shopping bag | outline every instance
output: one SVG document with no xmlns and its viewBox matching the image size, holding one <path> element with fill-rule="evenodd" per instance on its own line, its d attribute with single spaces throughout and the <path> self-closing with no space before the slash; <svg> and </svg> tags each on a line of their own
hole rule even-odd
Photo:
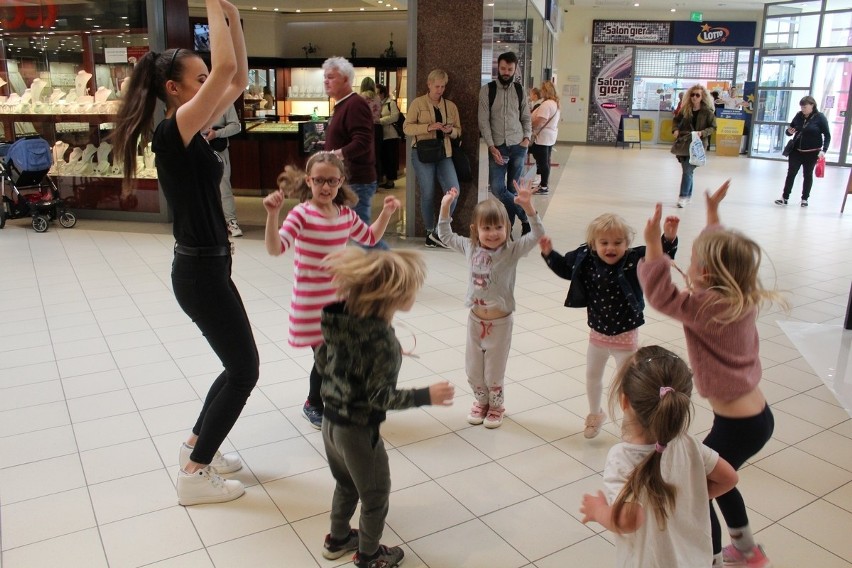
<svg viewBox="0 0 852 568">
<path fill-rule="evenodd" d="M 689 163 L 697 167 L 702 166 L 706 164 L 706 155 L 702 139 L 698 131 L 692 131 L 692 140 L 689 147 Z"/>
<path fill-rule="evenodd" d="M 818 178 L 823 178 L 825 174 L 825 156 L 819 157 L 815 167 L 815 176 Z"/>
</svg>

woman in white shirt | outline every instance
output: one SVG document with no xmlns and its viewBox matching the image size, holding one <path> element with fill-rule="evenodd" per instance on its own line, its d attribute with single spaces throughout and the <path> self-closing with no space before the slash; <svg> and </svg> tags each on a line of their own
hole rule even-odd
<svg viewBox="0 0 852 568">
<path fill-rule="evenodd" d="M 530 151 L 536 163 L 537 173 L 540 177 L 540 184 L 535 193 L 541 195 L 545 195 L 549 193 L 550 158 L 553 145 L 556 143 L 560 113 L 560 107 L 559 98 L 551 81 L 545 81 L 540 88 L 543 101 L 532 113 L 532 123 L 533 137 Z"/>
</svg>

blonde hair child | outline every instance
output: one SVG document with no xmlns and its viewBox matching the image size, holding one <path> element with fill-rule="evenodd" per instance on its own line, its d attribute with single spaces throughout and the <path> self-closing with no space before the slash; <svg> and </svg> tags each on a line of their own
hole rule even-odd
<svg viewBox="0 0 852 568">
<path fill-rule="evenodd" d="M 659 245 L 651 246 L 660 236 L 661 203 L 644 229 L 648 247 L 645 260 L 639 265 L 639 277 L 651 306 L 682 323 L 690 361 L 695 372 L 694 380 L 698 393 L 708 399 L 714 414 L 713 425 L 704 442 L 737 469 L 758 452 L 770 438 L 774 429 L 774 418 L 759 385 L 762 373 L 756 319 L 762 302 L 786 303 L 777 291 L 765 289 L 759 278 L 761 251 L 756 242 L 741 233 L 719 226 L 718 207 L 729 189 L 729 179 L 712 194 L 707 193 L 707 226 L 693 244 L 692 259 L 686 275 L 689 289 L 681 291 L 671 282 L 671 261 L 664 256 Z M 736 488 L 715 499 L 726 523 L 733 544 L 721 549 L 721 528 L 711 503 L 710 511 L 713 534 L 714 566 L 729 565 L 765 568 L 771 564 L 762 547 L 755 543 L 742 495 Z"/>
<path fill-rule="evenodd" d="M 707 505 L 708 500 L 732 489 L 739 479 L 733 467 L 712 450 L 687 433 L 692 414 L 692 374 L 685 362 L 673 353 L 659 346 L 642 347 L 618 370 L 610 394 L 610 412 L 617 407 L 623 411 L 622 434 L 623 441 L 610 449 L 604 471 L 604 490 L 594 495 L 584 495 L 581 508 L 584 523 L 594 521 L 616 533 L 616 566 L 643 568 L 703 568 L 709 564 L 711 556 L 710 520 Z"/>
<path fill-rule="evenodd" d="M 336 559 L 355 550 L 355 567 L 382 566 L 398 566 L 404 556 L 402 549 L 380 544 L 386 520 L 391 483 L 388 458 L 379 430 L 388 410 L 398 410 L 424 405 L 451 405 L 455 387 L 445 381 L 414 389 L 396 389 L 402 353 L 391 323 L 395 311 L 409 311 L 425 278 L 425 265 L 420 255 L 412 251 L 387 252 L 381 251 L 368 252 L 350 246 L 327 257 L 323 263 L 343 300 L 323 308 L 322 319 L 323 344 L 316 351 L 316 364 L 322 376 L 322 396 L 325 402 L 325 413 L 322 425 L 323 440 L 330 470 L 336 482 L 330 514 L 330 531 L 324 541 L 322 555 L 328 559 Z M 351 528 L 350 521 L 360 499 L 361 505 L 360 530 Z"/>
<path fill-rule="evenodd" d="M 646 246 L 631 247 L 634 231 L 620 215 L 605 213 L 593 220 L 586 230 L 586 243 L 564 256 L 553 250 L 551 238 L 544 236 L 540 242 L 542 256 L 550 269 L 558 276 L 571 281 L 564 305 L 570 308 L 586 308 L 588 325 L 590 329 L 585 376 L 589 413 L 585 420 L 584 437 L 590 439 L 598 435 L 607 418 L 602 406 L 604 371 L 610 356 L 615 360 L 617 367 L 621 366 L 639 346 L 638 328 L 644 324 L 644 304 L 643 293 L 637 274 L 638 263 L 646 255 Z M 677 234 L 679 219 L 673 216 L 666 218 L 664 234 L 657 244 L 673 259 L 678 246 Z"/>
<path fill-rule="evenodd" d="M 531 202 L 531 181 L 526 179 L 519 184 L 514 182 L 518 195 L 513 199 L 528 215 L 532 230 L 515 241 L 509 239 L 511 227 L 505 205 L 495 199 L 488 198 L 475 206 L 470 230 L 471 238 L 465 238 L 454 233 L 450 225 L 450 208 L 459 191 L 452 187 L 442 198 L 438 226 L 438 236 L 443 243 L 466 256 L 469 273 L 465 304 L 471 310 L 468 319 L 468 334 L 466 346 L 466 373 L 475 399 L 467 419 L 473 425 L 483 424 L 487 428 L 498 428 L 502 423 L 504 411 L 504 375 L 511 343 L 513 321 L 512 314 L 515 309 L 514 287 L 517 264 L 535 245 L 544 232 L 540 218 Z"/>
<path fill-rule="evenodd" d="M 309 158 L 304 172 L 288 165 L 278 179 L 279 189 L 264 198 L 263 203 L 267 213 L 265 240 L 267 252 L 273 256 L 279 256 L 292 247 L 294 251 L 294 280 L 290 310 L 288 343 L 295 347 L 309 346 L 315 349 L 322 341 L 320 326 L 321 308 L 336 300 L 336 290 L 327 271 L 321 267 L 322 260 L 329 254 L 345 247 L 349 239 L 365 246 L 371 246 L 379 242 L 393 213 L 400 207 L 400 202 L 392 196 L 385 197 L 382 212 L 371 226 L 366 225 L 349 206 L 357 202 L 357 196 L 346 184 L 345 166 L 342 160 L 332 152 L 319 152 Z M 303 408 L 303 414 L 313 427 L 320 429 L 323 406 L 320 390 L 322 379 L 315 367 L 311 369 L 309 394 Z M 288 213 L 279 229 L 279 214 L 286 196 L 294 196 L 301 202 Z"/>
</svg>

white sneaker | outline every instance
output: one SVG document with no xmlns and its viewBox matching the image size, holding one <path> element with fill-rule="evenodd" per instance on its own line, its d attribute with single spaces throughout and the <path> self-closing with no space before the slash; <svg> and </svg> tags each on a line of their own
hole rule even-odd
<svg viewBox="0 0 852 568">
<path fill-rule="evenodd" d="M 236 220 L 229 221 L 227 226 L 229 232 L 232 237 L 242 237 L 243 233 Z"/>
<path fill-rule="evenodd" d="M 182 471 L 178 474 L 177 483 L 177 492 L 179 504 L 185 506 L 200 504 L 218 503 L 227 502 L 238 498 L 244 494 L 245 488 L 239 480 L 226 480 L 218 475 L 209 471 L 209 468 L 204 468 L 192 474 Z"/>
<path fill-rule="evenodd" d="M 217 451 L 208 467 L 214 473 L 219 475 L 232 473 L 241 469 L 243 465 L 238 455 L 230 454 L 223 456 L 221 452 Z M 179 454 L 179 465 L 182 470 L 189 464 L 191 455 L 193 448 L 184 443 L 181 446 Z"/>
<path fill-rule="evenodd" d="M 689 199 L 687 198 L 679 198 L 677 202 L 677 207 L 679 208 L 683 208 L 689 203 Z"/>
</svg>

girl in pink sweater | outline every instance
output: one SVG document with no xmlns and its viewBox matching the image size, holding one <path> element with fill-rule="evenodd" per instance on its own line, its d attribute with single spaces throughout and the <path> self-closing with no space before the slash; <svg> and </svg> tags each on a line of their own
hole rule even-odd
<svg viewBox="0 0 852 568">
<path fill-rule="evenodd" d="M 646 257 L 639 265 L 638 275 L 649 304 L 659 311 L 683 323 L 689 359 L 694 372 L 694 383 L 699 394 L 708 399 L 714 412 L 713 426 L 704 442 L 737 469 L 758 452 L 770 438 L 774 429 L 774 418 L 758 385 L 761 375 L 756 318 L 760 304 L 766 301 L 785 303 L 778 293 L 763 287 L 758 277 L 762 253 L 759 245 L 743 234 L 720 227 L 718 209 L 729 188 L 729 179 L 712 194 L 707 194 L 707 226 L 693 244 L 691 263 L 686 275 L 688 290 L 679 290 L 671 280 L 671 259 L 663 253 L 660 237 L 661 204 L 657 204 L 654 215 L 645 227 Z M 716 498 L 733 543 L 722 550 L 720 524 L 711 503 L 710 509 L 714 559 L 714 566 L 770 567 L 770 563 L 761 546 L 755 544 L 743 499 L 738 489 Z"/>
</svg>

